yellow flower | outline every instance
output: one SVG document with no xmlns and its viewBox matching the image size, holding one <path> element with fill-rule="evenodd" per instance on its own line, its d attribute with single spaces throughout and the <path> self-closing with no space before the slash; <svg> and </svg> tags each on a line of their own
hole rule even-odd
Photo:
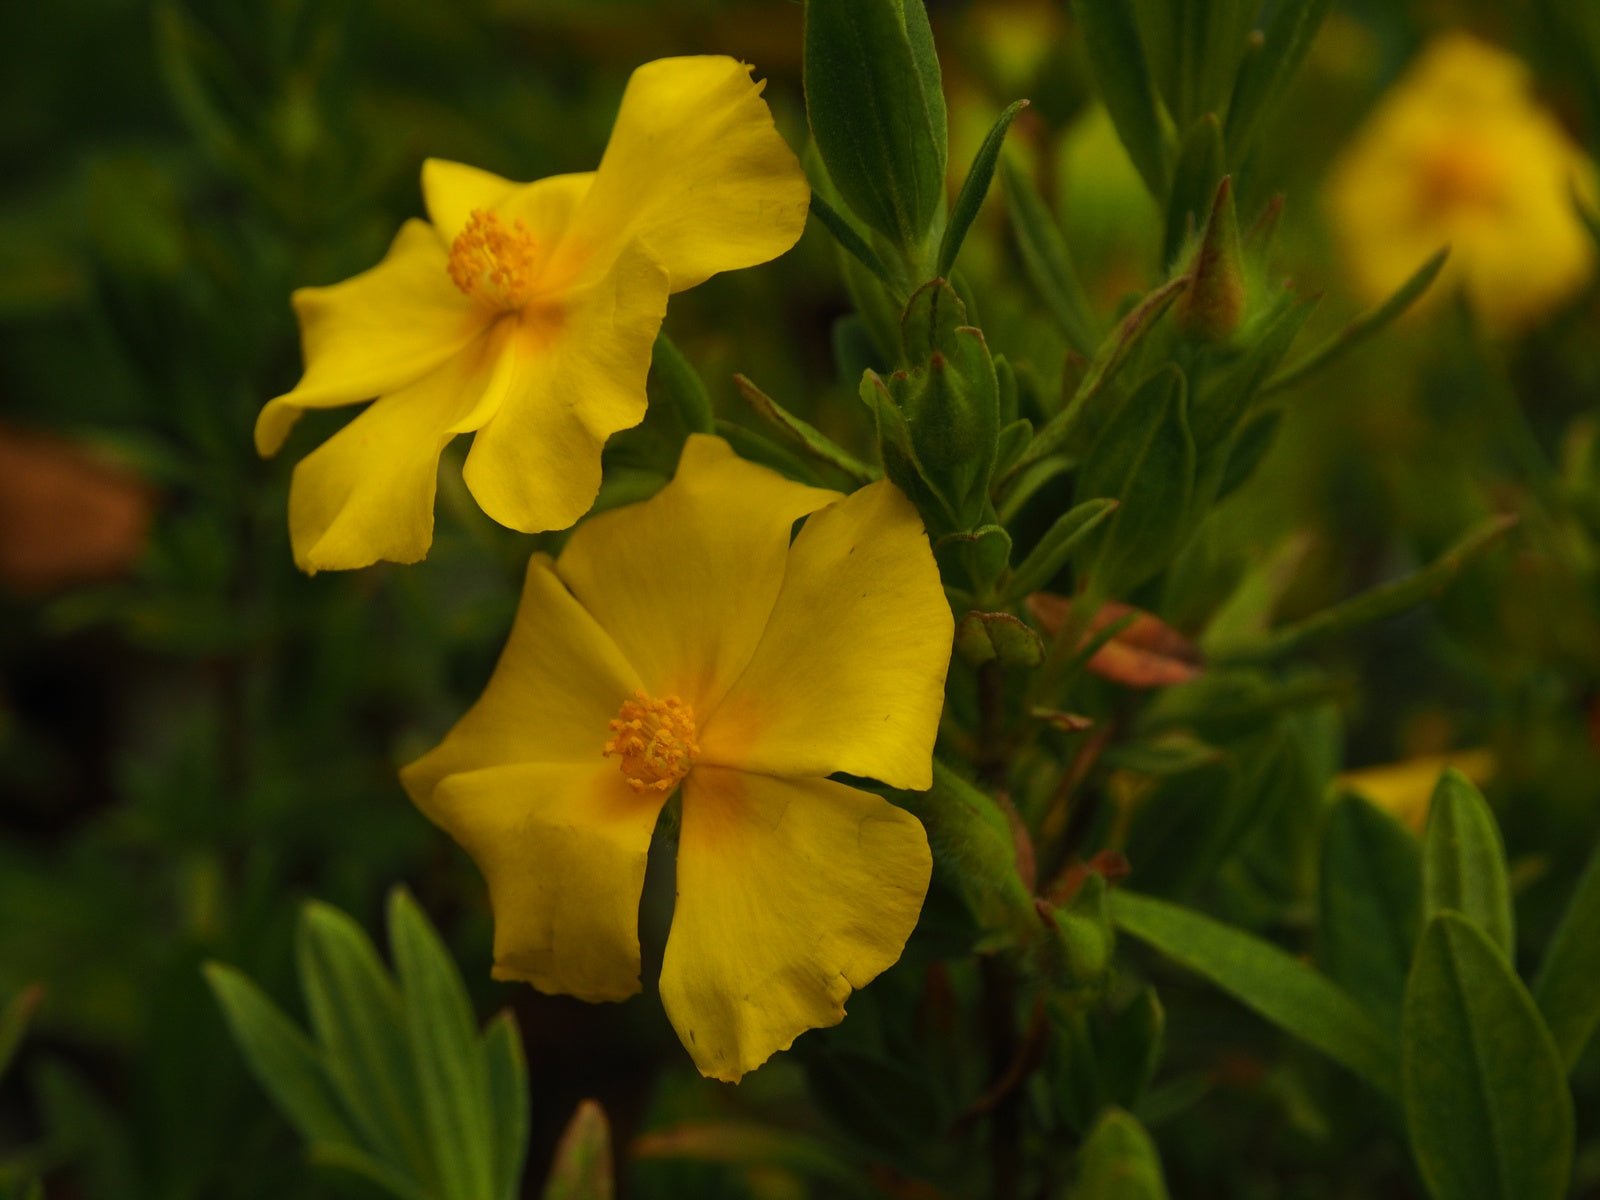
<svg viewBox="0 0 1600 1200">
<path fill-rule="evenodd" d="M 622 999 L 639 991 L 640 956 L 636 924 L 649 844 L 660 810 L 676 788 L 682 791 L 676 902 L 659 985 L 666 1012 L 702 1073 L 734 1081 L 809 1029 L 838 1023 L 846 996 L 895 962 L 916 922 L 930 876 L 930 851 L 918 820 L 880 797 L 826 778 L 838 771 L 909 789 L 926 788 L 954 626 L 922 525 L 910 503 L 887 481 L 844 496 L 794 483 L 736 457 L 722 440 L 700 435 L 688 441 L 675 480 L 649 501 L 596 516 L 576 529 L 557 561 L 534 555 L 510 639 L 483 696 L 435 749 L 401 773 L 413 801 L 466 848 L 486 876 L 495 917 L 495 975 L 593 1001 Z M 791 545 L 792 523 L 811 513 Z"/>
<path fill-rule="evenodd" d="M 407 221 L 381 264 L 338 285 L 295 292 L 307 370 L 294 390 L 266 404 L 255 427 L 258 450 L 273 455 L 303 410 L 377 400 L 296 467 L 290 492 L 289 521 L 296 562 L 307 571 L 420 560 L 431 542 L 437 462 L 445 445 L 459 434 L 474 434 L 464 479 L 485 513 L 525 533 L 568 527 L 589 508 L 600 484 L 600 453 L 609 435 L 639 423 L 646 409 L 645 380 L 669 293 L 691 288 L 715 273 L 762 263 L 789 249 L 803 230 L 810 192 L 797 160 L 775 128 L 749 67 L 728 57 L 658 59 L 633 72 L 599 170 L 518 184 L 468 166 L 429 159 L 421 175 L 429 221 Z"/>
<path fill-rule="evenodd" d="M 1455 286 L 1462 288 L 1488 329 L 1507 333 L 1531 323 L 1573 297 L 1593 275 L 1594 246 L 1572 208 L 1572 188 L 1591 190 L 1593 168 L 1548 112 L 1534 102 L 1526 68 L 1512 55 L 1458 32 L 1435 41 L 1377 107 L 1331 175 L 1328 192 L 1330 214 L 1357 291 L 1372 304 L 1388 296 L 1432 254 L 1447 243 L 1453 248 L 1443 287 L 1431 289 L 1435 300 Z"/>
<path fill-rule="evenodd" d="M 1422 756 L 1397 763 L 1364 768 L 1343 773 L 1336 778 L 1334 785 L 1357 793 L 1398 820 L 1413 832 L 1420 833 L 1426 825 L 1434 789 L 1442 772 L 1452 767 L 1480 786 L 1494 776 L 1495 764 L 1492 753 L 1484 748 L 1447 754 Z"/>
</svg>

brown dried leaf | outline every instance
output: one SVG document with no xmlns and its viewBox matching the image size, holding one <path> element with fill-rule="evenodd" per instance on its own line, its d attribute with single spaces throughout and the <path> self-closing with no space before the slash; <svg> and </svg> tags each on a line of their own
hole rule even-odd
<svg viewBox="0 0 1600 1200">
<path fill-rule="evenodd" d="M 1193 642 L 1154 615 L 1116 601 L 1108 601 L 1092 616 L 1080 646 L 1106 627 L 1131 616 L 1131 620 L 1091 656 L 1086 666 L 1092 673 L 1117 683 L 1136 688 L 1169 687 L 1194 680 L 1202 671 L 1200 652 Z M 1037 624 L 1050 636 L 1059 630 L 1072 602 L 1069 598 L 1042 592 L 1029 595 L 1027 605 Z"/>
</svg>

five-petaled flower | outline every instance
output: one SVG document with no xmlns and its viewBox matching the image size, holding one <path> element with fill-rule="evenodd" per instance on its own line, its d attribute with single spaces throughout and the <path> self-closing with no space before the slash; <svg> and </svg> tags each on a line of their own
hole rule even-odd
<svg viewBox="0 0 1600 1200">
<path fill-rule="evenodd" d="M 469 851 L 487 878 L 495 920 L 495 975 L 592 1000 L 619 1000 L 639 991 L 638 912 L 651 836 L 664 803 L 682 789 L 676 901 L 659 985 L 665 1011 L 703 1074 L 734 1081 L 808 1030 L 842 1020 L 844 998 L 897 960 L 920 912 L 932 868 L 928 843 L 917 818 L 876 795 L 827 778 L 837 771 L 907 789 L 927 788 L 954 625 L 925 533 L 913 506 L 882 480 L 848 496 L 801 485 L 736 457 L 722 440 L 698 435 L 688 441 L 675 479 L 651 500 L 590 518 L 575 531 L 557 561 L 535 554 L 510 639 L 483 696 L 436 748 L 401 773 L 412 799 Z"/>
<path fill-rule="evenodd" d="M 1594 248 L 1573 207 L 1574 190 L 1593 196 L 1593 167 L 1549 113 L 1534 101 L 1527 69 L 1515 57 L 1460 32 L 1433 43 L 1381 103 L 1332 173 L 1328 194 L 1330 213 L 1357 290 L 1373 304 L 1390 295 L 1432 254 L 1448 243 L 1452 250 L 1445 278 L 1461 287 L 1487 328 L 1509 333 L 1534 322 L 1574 296 L 1593 274 Z"/>
<path fill-rule="evenodd" d="M 600 486 L 600 453 L 609 435 L 639 423 L 646 409 L 645 380 L 669 293 L 693 287 L 713 274 L 765 262 L 793 246 L 804 226 L 810 192 L 798 162 L 776 129 L 748 67 L 728 57 L 659 59 L 633 72 L 599 170 L 518 184 L 461 164 L 429 160 L 421 176 L 429 221 L 407 221 L 381 264 L 340 284 L 295 292 L 307 370 L 294 390 L 267 403 L 256 422 L 256 447 L 266 456 L 277 452 L 303 410 L 375 401 L 295 468 L 288 519 L 296 562 L 307 571 L 419 560 L 431 544 L 436 476 L 442 450 L 456 435 L 473 433 L 464 481 L 485 513 L 524 533 L 566 528 L 588 510 Z"/>
</svg>

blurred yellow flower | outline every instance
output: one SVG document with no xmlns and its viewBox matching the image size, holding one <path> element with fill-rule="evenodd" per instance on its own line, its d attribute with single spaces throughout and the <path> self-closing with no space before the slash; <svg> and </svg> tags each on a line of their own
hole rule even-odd
<svg viewBox="0 0 1600 1200">
<path fill-rule="evenodd" d="M 1442 772 L 1447 768 L 1457 769 L 1474 783 L 1481 786 L 1493 777 L 1495 766 L 1494 757 L 1488 749 L 1475 749 L 1446 754 L 1421 756 L 1396 763 L 1364 768 L 1343 773 L 1336 778 L 1335 785 L 1345 790 L 1353 791 L 1388 813 L 1414 832 L 1420 833 L 1426 825 L 1433 791 Z"/>
<path fill-rule="evenodd" d="M 1435 297 L 1460 286 L 1489 330 L 1504 333 L 1523 328 L 1573 297 L 1593 275 L 1594 246 L 1573 210 L 1572 191 L 1593 194 L 1593 166 L 1565 134 L 1553 116 L 1534 101 L 1527 69 L 1517 59 L 1468 35 L 1455 32 L 1432 43 L 1380 103 L 1332 173 L 1328 189 L 1330 215 L 1356 289 L 1372 304 L 1389 295 L 1446 242 L 1453 247 L 1443 285 L 1431 289 Z"/>
<path fill-rule="evenodd" d="M 534 556 L 510 639 L 483 696 L 437 747 L 401 773 L 413 801 L 467 849 L 486 877 L 495 914 L 495 975 L 593 1001 L 622 999 L 639 991 L 638 912 L 651 834 L 670 794 L 682 788 L 675 905 L 659 988 L 666 1012 L 702 1073 L 734 1081 L 806 1030 L 839 1022 L 845 997 L 896 961 L 918 917 L 932 866 L 925 834 L 916 818 L 877 796 L 826 778 L 839 771 L 910 789 L 927 788 L 954 626 L 922 524 L 911 504 L 887 481 L 846 496 L 800 485 L 736 457 L 720 439 L 699 435 L 688 441 L 675 479 L 651 500 L 593 517 L 575 531 L 558 560 Z M 811 514 L 791 544 L 792 523 Z"/>
<path fill-rule="evenodd" d="M 475 434 L 463 475 L 478 504 L 499 523 L 527 532 L 565 528 L 588 510 L 599 487 L 601 451 L 609 435 L 639 423 L 646 409 L 645 380 L 668 296 L 719 273 L 776 258 L 798 239 L 806 219 L 810 190 L 746 66 L 729 57 L 659 59 L 633 72 L 599 170 L 518 184 L 468 166 L 429 159 L 421 178 L 429 221 L 407 221 L 381 264 L 342 283 L 294 293 L 307 369 L 296 388 L 264 406 L 254 431 L 259 452 L 274 455 L 303 410 L 376 401 L 295 468 L 288 517 L 296 562 L 307 571 L 419 560 L 431 544 L 437 463 L 444 446 L 458 434 Z"/>
</svg>

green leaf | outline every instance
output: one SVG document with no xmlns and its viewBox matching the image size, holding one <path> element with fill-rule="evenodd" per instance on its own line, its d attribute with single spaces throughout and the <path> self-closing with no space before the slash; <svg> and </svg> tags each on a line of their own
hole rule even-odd
<svg viewBox="0 0 1600 1200">
<path fill-rule="evenodd" d="M 1168 199 L 1162 262 L 1168 266 L 1177 269 L 1179 255 L 1190 238 L 1198 233 L 1208 214 L 1219 182 L 1225 173 L 1220 123 L 1214 113 L 1205 113 L 1193 124 L 1183 138 L 1174 171 L 1171 193 Z"/>
<path fill-rule="evenodd" d="M 551 1171 L 542 1194 L 544 1200 L 612 1200 L 614 1193 L 614 1168 L 612 1158 L 610 1126 L 602 1107 L 592 1099 L 580 1103 L 557 1144 Z"/>
<path fill-rule="evenodd" d="M 1078 1186 L 1071 1194 L 1077 1200 L 1165 1200 L 1168 1196 L 1158 1152 L 1150 1136 L 1136 1118 L 1120 1108 L 1109 1108 L 1098 1121 L 1080 1151 Z"/>
<path fill-rule="evenodd" d="M 805 11 L 804 76 L 807 109 L 815 143 L 837 191 L 856 215 L 909 254 L 921 245 L 942 199 L 946 153 L 946 118 L 937 62 L 922 0 L 808 0 Z"/>
<path fill-rule="evenodd" d="M 1476 786 L 1456 769 L 1446 767 L 1434 789 L 1422 850 L 1423 913 L 1425 921 L 1445 910 L 1457 912 L 1480 929 L 1510 962 L 1514 962 L 1515 926 L 1503 844 L 1491 810 Z"/>
<path fill-rule="evenodd" d="M 354 1146 L 359 1140 L 315 1048 L 305 1034 L 275 1006 L 247 976 L 233 968 L 213 961 L 204 967 L 204 975 L 226 1019 L 234 1039 L 256 1079 L 269 1094 L 285 1117 L 311 1142 Z"/>
<path fill-rule="evenodd" d="M 43 995 L 42 988 L 36 984 L 22 989 L 0 1012 L 0 1077 L 2 1077 L 15 1054 Z"/>
<path fill-rule="evenodd" d="M 754 411 L 783 436 L 790 445 L 846 474 L 855 484 L 864 485 L 877 477 L 877 473 L 865 463 L 854 457 L 809 423 L 789 412 L 743 375 L 737 374 L 732 378 L 740 393 Z"/>
<path fill-rule="evenodd" d="M 1443 912 L 1431 920 L 1421 936 L 1405 993 L 1401 1061 L 1404 1105 L 1413 1154 L 1435 1200 L 1557 1200 L 1566 1195 L 1573 1150 L 1573 1111 L 1561 1057 L 1533 1002 L 1498 948 L 1474 925 L 1454 912 Z"/>
<path fill-rule="evenodd" d="M 1000 172 L 1022 264 L 1030 280 L 1063 335 L 1074 349 L 1085 354 L 1098 344 L 1100 327 L 1060 231 L 1029 176 L 1007 157 L 1000 161 Z"/>
<path fill-rule="evenodd" d="M 328 1071 L 366 1143 L 382 1161 L 404 1166 L 426 1192 L 438 1192 L 438 1183 L 423 1134 L 423 1103 L 407 1037 L 404 1007 L 400 993 L 383 968 L 371 943 L 352 918 L 330 906 L 313 900 L 303 908 L 295 946 L 301 979 L 312 1024 Z"/>
<path fill-rule="evenodd" d="M 685 433 L 712 432 L 715 426 L 711 400 L 697 372 L 665 333 L 657 335 L 650 370 L 664 398 L 670 402 L 679 419 Z"/>
<path fill-rule="evenodd" d="M 1187 277 L 1179 276 L 1144 296 L 1103 341 L 1083 378 L 1068 403 L 1041 428 L 1007 476 L 1014 477 L 1027 467 L 1063 446 L 1076 433 L 1079 420 L 1088 406 L 1118 375 L 1119 371 L 1167 309 L 1189 283 Z"/>
<path fill-rule="evenodd" d="M 1343 990 L 1299 959 L 1273 945 L 1186 908 L 1126 891 L 1113 891 L 1110 898 L 1113 921 L 1119 928 L 1203 977 L 1279 1027 L 1356 1073 L 1381 1091 L 1396 1092 L 1395 1045 Z"/>
<path fill-rule="evenodd" d="M 507 1009 L 492 1019 L 483 1035 L 482 1043 L 486 1066 L 489 1109 L 494 1121 L 496 1196 L 503 1200 L 513 1200 L 520 1194 L 530 1132 L 530 1100 L 526 1061 L 520 1033 L 513 1013 Z"/>
<path fill-rule="evenodd" d="M 1111 415 L 1077 476 L 1076 497 L 1080 504 L 1091 498 L 1115 497 L 1120 503 L 1093 540 L 1091 571 L 1100 572 L 1100 585 L 1111 595 L 1125 594 L 1166 565 L 1191 527 L 1197 460 L 1195 441 L 1189 425 L 1186 380 L 1177 366 L 1169 364 L 1146 379 Z"/>
<path fill-rule="evenodd" d="M 936 259 L 936 275 L 947 278 L 953 268 L 963 242 L 989 190 L 1006 133 L 1018 113 L 1030 103 L 1023 98 L 1007 107 L 989 131 L 971 163 L 966 177 L 953 205 L 941 240 Z"/>
<path fill-rule="evenodd" d="M 1006 586 L 1008 597 L 1018 598 L 1044 588 L 1062 567 L 1082 540 L 1116 510 L 1119 504 L 1117 500 L 1103 497 L 1086 500 L 1063 513 L 1017 567 Z"/>
<path fill-rule="evenodd" d="M 810 211 L 832 235 L 839 246 L 851 255 L 885 285 L 891 288 L 896 286 L 891 274 L 863 236 L 846 217 L 835 209 L 819 193 L 812 191 L 810 202 Z"/>
<path fill-rule="evenodd" d="M 1298 361 L 1272 377 L 1262 386 L 1262 394 L 1267 395 L 1288 388 L 1321 370 L 1372 335 L 1380 331 L 1407 310 L 1437 278 L 1450 254 L 1450 247 L 1445 246 L 1431 257 L 1387 299 L 1356 318 Z"/>
<path fill-rule="evenodd" d="M 1219 661 L 1259 661 L 1286 656 L 1318 641 L 1359 629 L 1441 595 L 1452 585 L 1466 567 L 1492 549 L 1516 524 L 1517 517 L 1508 515 L 1491 518 L 1475 528 L 1431 564 L 1406 577 L 1379 586 L 1297 622 L 1258 636 L 1211 646 L 1212 657 Z"/>
<path fill-rule="evenodd" d="M 1241 161 L 1263 113 L 1272 111 L 1278 98 L 1298 69 L 1331 5 L 1331 0 L 1282 0 L 1269 8 L 1270 18 L 1262 30 L 1260 44 L 1241 64 L 1228 108 L 1226 142 L 1235 163 Z"/>
<path fill-rule="evenodd" d="M 715 1120 L 679 1124 L 640 1135 L 630 1149 L 636 1159 L 716 1163 L 755 1168 L 774 1168 L 830 1186 L 827 1194 L 871 1197 L 881 1194 L 869 1186 L 861 1169 L 826 1142 L 806 1134 L 738 1121 Z"/>
<path fill-rule="evenodd" d="M 1346 794 L 1334 803 L 1323 835 L 1320 877 L 1319 961 L 1331 978 L 1384 1020 L 1386 1027 L 1398 1029 L 1400 1008 L 1418 929 L 1421 906 L 1421 856 L 1417 840 L 1391 817 L 1357 795 Z"/>
<path fill-rule="evenodd" d="M 435 1194 L 427 1190 L 403 1171 L 362 1149 L 344 1144 L 313 1143 L 308 1150 L 308 1159 L 314 1164 L 350 1173 L 365 1179 L 377 1187 L 402 1200 L 436 1200 Z"/>
<path fill-rule="evenodd" d="M 1044 657 L 1044 647 L 1038 633 L 1013 614 L 1006 612 L 986 612 L 973 610 L 966 613 L 959 622 L 955 636 L 955 648 L 968 661 L 976 665 L 996 660 L 1008 666 L 1026 668 L 1037 667 Z"/>
<path fill-rule="evenodd" d="M 487 1094 L 487 1072 L 473 1011 L 458 969 L 436 933 L 408 892 L 396 887 L 389 897 L 389 936 L 404 1001 L 406 1033 L 411 1056 L 416 1066 L 429 1142 L 445 1196 L 463 1200 L 484 1200 L 495 1195 L 495 1147 Z"/>
<path fill-rule="evenodd" d="M 1600 1020 L 1600 942 L 1600 848 L 1592 855 L 1540 964 L 1532 991 L 1569 1069 L 1575 1065 Z"/>
<path fill-rule="evenodd" d="M 1072 0 L 1071 9 L 1081 30 L 1094 77 L 1107 110 L 1130 157 L 1152 195 L 1160 199 L 1166 195 L 1167 147 L 1163 119 L 1134 16 L 1134 6 L 1126 0 Z"/>
</svg>

